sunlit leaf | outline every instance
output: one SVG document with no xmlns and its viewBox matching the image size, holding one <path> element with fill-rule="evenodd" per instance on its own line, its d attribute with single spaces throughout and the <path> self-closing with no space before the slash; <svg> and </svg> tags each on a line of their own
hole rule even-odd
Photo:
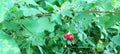
<svg viewBox="0 0 120 54">
<path fill-rule="evenodd" d="M 55 23 L 51 23 L 48 19 L 48 17 L 41 17 L 40 19 L 36 20 L 30 19 L 26 19 L 22 20 L 23 25 L 29 30 L 34 33 L 40 33 L 46 30 L 51 32 L 55 31 L 54 30 Z"/>
<path fill-rule="evenodd" d="M 20 49 L 19 49 L 17 44 L 14 39 L 5 33 L 1 30 L 0 31 L 0 50 L 1 54 L 21 54 L 20 51 Z"/>
<path fill-rule="evenodd" d="M 1 23 L 4 19 L 5 14 L 14 4 L 13 0 L 1 0 L 0 5 L 0 21 Z"/>
</svg>

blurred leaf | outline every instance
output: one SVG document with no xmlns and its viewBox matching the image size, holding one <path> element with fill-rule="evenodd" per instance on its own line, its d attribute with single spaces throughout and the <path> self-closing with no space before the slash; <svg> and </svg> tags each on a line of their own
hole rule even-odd
<svg viewBox="0 0 120 54">
<path fill-rule="evenodd" d="M 52 4 L 46 1 L 46 5 L 50 8 L 54 9 L 55 11 L 59 10 L 59 7 L 55 6 L 57 5 L 52 5 Z"/>
<path fill-rule="evenodd" d="M 30 4 L 37 6 L 39 5 L 33 0 L 22 0 L 25 2 L 29 5 Z"/>
<path fill-rule="evenodd" d="M 120 46 L 120 36 L 113 36 L 111 40 L 115 43 L 115 44 Z"/>
<path fill-rule="evenodd" d="M 98 43 L 96 46 L 96 47 L 99 53 L 100 52 L 104 51 L 104 45 L 102 43 Z"/>
<path fill-rule="evenodd" d="M 69 31 L 72 33 L 77 33 L 77 30 L 76 32 L 75 27 L 73 23 L 72 22 L 69 26 Z"/>
<path fill-rule="evenodd" d="M 61 7 L 61 11 L 60 11 L 63 16 L 66 16 L 73 17 L 72 12 L 73 11 L 70 11 L 72 7 L 71 6 L 70 2 L 68 1 L 67 1 L 63 3 Z M 66 7 L 67 7 L 67 8 L 66 9 Z"/>
<path fill-rule="evenodd" d="M 86 29 L 88 26 L 92 21 L 92 20 L 94 17 L 92 14 L 88 13 L 81 12 L 75 16 L 74 19 L 76 21 L 77 21 L 82 29 Z"/>
<path fill-rule="evenodd" d="M 61 13 L 64 17 L 65 16 L 73 17 L 72 12 L 73 11 L 67 10 L 62 10 Z"/>
<path fill-rule="evenodd" d="M 99 18 L 99 23 L 105 26 L 104 24 L 111 18 L 108 16 L 103 16 Z"/>
<path fill-rule="evenodd" d="M 70 10 L 71 9 L 71 5 L 69 1 L 67 1 L 63 3 L 61 7 L 62 12 L 64 10 Z M 66 9 L 66 7 L 67 7 L 67 8 Z"/>
<path fill-rule="evenodd" d="M 23 6 L 20 8 L 23 12 L 23 15 L 26 16 L 30 16 L 42 13 L 40 11 L 34 8 L 30 8 Z"/>
<path fill-rule="evenodd" d="M 0 5 L 0 23 L 4 20 L 4 16 L 5 14 L 14 4 L 13 0 L 1 0 Z"/>
<path fill-rule="evenodd" d="M 61 4 L 65 1 L 63 0 L 57 0 L 60 5 L 63 5 Z"/>
<path fill-rule="evenodd" d="M 40 33 L 46 30 L 50 32 L 53 32 L 54 30 L 55 23 L 53 23 L 49 22 L 48 17 L 42 16 L 44 17 L 39 18 L 41 19 L 36 20 L 30 19 L 26 19 L 22 20 L 23 25 L 29 30 L 33 33 Z"/>
<path fill-rule="evenodd" d="M 91 39 L 91 38 L 88 37 L 87 42 L 93 47 L 97 46 L 95 44 Z"/>
<path fill-rule="evenodd" d="M 16 24 L 18 23 L 10 22 L 3 22 L 4 29 L 8 29 L 10 31 L 11 30 L 16 31 L 20 29 L 20 27 Z"/>
<path fill-rule="evenodd" d="M 62 25 L 61 17 L 60 13 L 54 13 L 56 14 L 52 14 L 51 19 L 50 17 L 51 21 L 55 21 L 59 24 Z"/>
<path fill-rule="evenodd" d="M 83 35 L 79 33 L 78 32 L 78 36 L 79 40 L 84 41 Z"/>
<path fill-rule="evenodd" d="M 1 30 L 0 31 L 0 43 L 1 41 L 0 46 L 0 53 L 3 54 L 21 54 L 20 51 L 20 50 L 17 45 L 17 44 L 13 38 L 6 34 Z"/>
<path fill-rule="evenodd" d="M 110 28 L 110 27 L 115 25 L 116 23 L 120 21 L 120 17 L 119 19 L 120 15 L 118 14 L 114 15 L 103 16 L 101 19 L 100 17 L 100 24 L 104 25 L 105 28 Z M 109 16 L 109 17 L 108 18 L 108 16 Z"/>
<path fill-rule="evenodd" d="M 49 12 L 43 9 L 44 8 L 39 7 L 40 12 L 44 13 L 48 13 Z"/>
<path fill-rule="evenodd" d="M 45 36 L 44 32 L 40 33 L 38 35 L 34 36 L 34 39 L 32 39 L 32 44 L 36 46 L 38 45 L 41 46 L 45 45 Z"/>
</svg>

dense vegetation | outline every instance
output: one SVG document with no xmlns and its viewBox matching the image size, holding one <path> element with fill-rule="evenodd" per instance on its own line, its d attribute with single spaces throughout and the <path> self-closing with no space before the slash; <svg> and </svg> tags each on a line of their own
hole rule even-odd
<svg viewBox="0 0 120 54">
<path fill-rule="evenodd" d="M 0 54 L 104 54 L 119 54 L 120 52 L 120 0 L 1 0 L 0 3 Z"/>
</svg>

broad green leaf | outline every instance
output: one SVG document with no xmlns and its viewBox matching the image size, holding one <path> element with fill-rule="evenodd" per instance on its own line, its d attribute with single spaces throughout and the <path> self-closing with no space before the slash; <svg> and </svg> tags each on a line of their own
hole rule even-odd
<svg viewBox="0 0 120 54">
<path fill-rule="evenodd" d="M 23 16 L 23 13 L 22 12 L 18 7 L 14 6 L 9 10 L 10 11 L 6 13 L 5 20 L 16 19 L 21 18 L 19 17 Z"/>
<path fill-rule="evenodd" d="M 21 54 L 20 51 L 20 50 L 17 45 L 14 39 L 5 33 L 1 30 L 0 31 L 0 54 Z"/>
<path fill-rule="evenodd" d="M 82 10 L 83 7 L 80 5 L 86 5 L 82 3 L 85 1 L 75 0 L 70 1 L 72 2 L 68 1 L 64 2 L 61 6 L 61 11 L 68 10 L 73 10 L 74 12 L 78 12 Z"/>
<path fill-rule="evenodd" d="M 0 3 L 0 21 L 1 23 L 4 19 L 4 16 L 7 11 L 12 7 L 14 3 L 13 4 L 13 0 L 1 0 Z"/>
<path fill-rule="evenodd" d="M 120 46 L 120 36 L 113 36 L 111 40 L 115 43 L 115 44 Z"/>
<path fill-rule="evenodd" d="M 57 0 L 60 5 L 63 5 L 61 4 L 65 1 L 63 0 Z"/>
<path fill-rule="evenodd" d="M 54 13 L 56 14 L 52 14 L 51 19 L 50 17 L 51 21 L 55 21 L 59 24 L 62 25 L 61 17 L 60 13 Z"/>
<path fill-rule="evenodd" d="M 48 23 L 46 29 L 48 31 L 53 32 L 54 31 L 55 23 Z"/>
<path fill-rule="evenodd" d="M 105 24 L 108 20 L 109 22 L 110 17 L 108 16 L 101 16 L 103 17 L 99 17 L 99 24 L 105 27 Z"/>
<path fill-rule="evenodd" d="M 91 13 L 87 13 L 81 12 L 75 16 L 74 19 L 76 21 L 80 24 L 78 24 L 82 29 L 86 29 L 91 22 L 94 17 L 93 16 Z"/>
<path fill-rule="evenodd" d="M 52 5 L 52 4 L 46 1 L 47 2 L 45 2 L 47 6 L 54 9 L 55 10 L 59 10 L 59 7 L 55 6 L 57 5 Z"/>
<path fill-rule="evenodd" d="M 112 0 L 100 0 L 98 1 L 97 1 L 93 4 L 95 4 L 97 9 L 101 10 L 101 11 L 109 11 L 114 9 L 112 3 L 114 3 L 114 1 Z M 102 10 L 100 9 L 102 8 Z"/>
<path fill-rule="evenodd" d="M 51 23 L 48 19 L 49 18 L 44 16 L 39 19 L 37 20 L 34 20 L 30 18 L 31 19 L 26 19 L 22 20 L 22 24 L 29 30 L 34 33 L 40 33 L 46 30 L 50 32 L 53 32 L 54 30 L 55 23 Z"/>
<path fill-rule="evenodd" d="M 70 10 L 71 9 L 71 5 L 69 1 L 67 1 L 63 3 L 61 7 L 61 11 L 64 10 Z M 67 8 L 66 9 L 66 7 L 67 7 Z"/>
<path fill-rule="evenodd" d="M 40 11 L 34 8 L 30 8 L 23 6 L 19 9 L 23 11 L 23 15 L 26 16 L 30 16 L 42 13 Z"/>
<path fill-rule="evenodd" d="M 85 5 L 84 2 L 85 1 L 77 0 L 73 0 L 70 7 L 71 7 L 74 12 L 78 12 L 82 11 L 83 7 L 80 5 Z"/>
<path fill-rule="evenodd" d="M 39 11 L 43 13 L 49 13 L 47 11 L 40 7 L 39 6 Z"/>
<path fill-rule="evenodd" d="M 116 23 L 120 21 L 120 17 L 119 19 L 120 15 L 118 14 L 114 15 L 103 16 L 99 18 L 99 25 L 100 23 L 103 27 L 107 28 L 111 28 L 110 27 L 115 25 Z"/>
<path fill-rule="evenodd" d="M 17 24 L 13 23 L 6 23 L 5 25 L 8 30 L 12 30 L 15 31 L 20 29 L 20 28 Z"/>
<path fill-rule="evenodd" d="M 105 9 L 106 10 L 113 10 L 114 9 L 112 3 L 115 1 L 107 0 L 106 1 L 103 6 Z"/>
<path fill-rule="evenodd" d="M 54 30 L 55 23 L 51 23 L 48 18 L 49 17 L 42 16 L 44 17 L 42 17 L 38 20 L 40 24 L 40 28 L 43 29 L 47 30 L 51 32 L 55 31 Z"/>
<path fill-rule="evenodd" d="M 73 17 L 72 12 L 73 11 L 67 10 L 62 10 L 61 13 L 64 17 L 65 16 Z"/>
<path fill-rule="evenodd" d="M 73 11 L 70 11 L 72 7 L 71 6 L 70 2 L 68 1 L 67 1 L 63 3 L 61 7 L 61 10 L 60 11 L 63 16 L 66 16 L 73 17 L 72 12 Z M 66 7 L 67 7 L 67 8 L 66 9 Z"/>
<path fill-rule="evenodd" d="M 109 21 L 108 21 L 105 23 L 107 28 L 108 28 L 115 25 L 116 23 L 120 21 L 120 17 L 119 19 L 120 15 L 118 14 L 114 15 L 110 15 L 110 17 Z"/>
</svg>

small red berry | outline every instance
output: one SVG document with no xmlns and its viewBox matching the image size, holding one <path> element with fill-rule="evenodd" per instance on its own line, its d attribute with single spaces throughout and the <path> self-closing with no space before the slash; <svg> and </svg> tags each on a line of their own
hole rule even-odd
<svg viewBox="0 0 120 54">
<path fill-rule="evenodd" d="M 69 34 L 67 33 L 65 33 L 64 36 L 64 38 L 68 38 Z"/>
<path fill-rule="evenodd" d="M 74 40 L 74 35 L 73 34 L 69 34 L 68 39 L 69 40 L 71 41 Z"/>
</svg>

